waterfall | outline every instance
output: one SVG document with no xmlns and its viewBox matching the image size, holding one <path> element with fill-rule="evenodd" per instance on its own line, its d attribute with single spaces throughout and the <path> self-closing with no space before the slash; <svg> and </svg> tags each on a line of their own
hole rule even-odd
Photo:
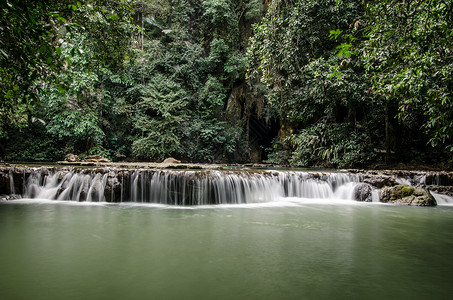
<svg viewBox="0 0 453 300">
<path fill-rule="evenodd" d="M 9 170 L 9 181 L 10 189 L 10 193 L 14 195 L 15 194 L 16 194 L 14 183 L 13 173 L 12 170 Z"/>
<path fill-rule="evenodd" d="M 441 194 L 433 192 L 431 192 L 432 195 L 435 199 L 438 205 L 443 206 L 453 206 L 453 197 L 451 196 Z"/>
<path fill-rule="evenodd" d="M 198 170 L 194 171 L 158 170 L 143 169 L 137 170 L 118 170 L 113 169 L 80 169 L 64 170 L 52 169 L 43 171 L 43 169 L 32 169 L 24 180 L 25 191 L 23 196 L 27 198 L 36 198 L 58 200 L 98 202 L 135 202 L 158 203 L 168 205 L 196 205 L 257 203 L 276 201 L 286 197 L 296 198 L 337 199 L 353 200 L 353 188 L 360 180 L 360 176 L 341 173 L 322 173 L 275 171 L 257 171 L 253 170 L 239 171 Z"/>
<path fill-rule="evenodd" d="M 154 203 L 168 205 L 201 205 L 258 203 L 304 199 L 353 200 L 379 202 L 382 187 L 384 182 L 388 185 L 406 183 L 430 190 L 440 205 L 453 205 L 453 198 L 445 195 L 453 195 L 453 180 L 449 173 L 412 173 L 395 176 L 365 173 L 283 171 L 267 170 L 184 170 L 140 169 L 43 167 L 39 168 L 16 167 L 12 168 L 0 168 L 0 194 L 16 194 L 15 197 L 35 198 L 65 201 L 92 202 L 125 202 Z M 432 185 L 432 183 L 447 184 L 443 186 Z"/>
</svg>

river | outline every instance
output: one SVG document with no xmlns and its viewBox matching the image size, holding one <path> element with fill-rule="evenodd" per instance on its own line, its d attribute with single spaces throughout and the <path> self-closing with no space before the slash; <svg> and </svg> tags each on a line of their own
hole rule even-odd
<svg viewBox="0 0 453 300">
<path fill-rule="evenodd" d="M 453 263 L 451 258 L 453 251 L 453 206 L 425 207 L 409 207 L 342 200 L 287 198 L 269 203 L 253 204 L 193 206 L 188 207 L 133 203 L 125 204 L 94 203 L 31 199 L 0 202 L 0 299 L 412 299 L 449 299 L 452 294 Z"/>
</svg>

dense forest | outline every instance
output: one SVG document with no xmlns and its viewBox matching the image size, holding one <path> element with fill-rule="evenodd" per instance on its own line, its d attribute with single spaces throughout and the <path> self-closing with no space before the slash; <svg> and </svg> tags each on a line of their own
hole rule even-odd
<svg viewBox="0 0 453 300">
<path fill-rule="evenodd" d="M 284 1 L 252 0 L 6 0 L 1 2 L 0 31 L 0 158 L 9 161 L 61 161 L 69 152 L 79 155 L 98 154 L 113 160 L 159 161 L 170 156 L 183 161 L 229 163 L 260 162 L 309 167 L 367 167 L 400 163 L 450 166 L 453 156 L 453 2 L 441 0 L 402 1 L 398 0 L 367 1 L 347 0 L 288 0 Z"/>
</svg>

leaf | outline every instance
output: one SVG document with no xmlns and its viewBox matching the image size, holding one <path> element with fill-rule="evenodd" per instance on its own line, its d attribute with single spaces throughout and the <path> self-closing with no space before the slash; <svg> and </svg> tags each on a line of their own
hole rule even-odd
<svg viewBox="0 0 453 300">
<path fill-rule="evenodd" d="M 64 94 L 66 92 L 66 88 L 64 86 L 60 85 L 58 86 L 58 90 L 60 94 Z"/>
<path fill-rule="evenodd" d="M 335 39 L 335 41 L 338 37 L 343 31 L 339 29 L 335 29 L 337 30 L 330 30 L 329 38 L 331 39 Z"/>
<path fill-rule="evenodd" d="M 62 52 L 61 47 L 56 47 L 56 51 L 59 56 L 61 56 Z"/>
</svg>

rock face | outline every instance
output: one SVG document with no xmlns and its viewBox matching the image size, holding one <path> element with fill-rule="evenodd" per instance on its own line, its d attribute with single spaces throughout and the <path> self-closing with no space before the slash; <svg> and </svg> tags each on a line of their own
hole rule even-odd
<svg viewBox="0 0 453 300">
<path fill-rule="evenodd" d="M 354 187 L 353 194 L 354 200 L 359 201 L 368 202 L 372 202 L 372 187 L 370 184 L 364 183 L 359 183 Z"/>
<path fill-rule="evenodd" d="M 104 194 L 106 202 L 114 202 L 114 200 L 118 201 L 121 200 L 121 184 L 118 178 L 123 176 L 123 173 L 120 173 L 116 174 L 113 172 L 109 172 L 104 190 Z"/>
<path fill-rule="evenodd" d="M 385 186 L 392 186 L 397 185 L 395 179 L 389 176 L 382 175 L 378 175 L 376 176 L 371 176 L 364 179 L 364 182 L 368 184 L 377 188 L 382 188 Z"/>
<path fill-rule="evenodd" d="M 381 194 L 380 198 L 381 202 L 399 204 L 403 205 L 420 206 L 436 206 L 437 204 L 435 200 L 431 194 L 425 189 L 419 188 L 415 188 L 408 185 L 399 185 L 389 187 L 385 187 L 381 190 Z"/>
<path fill-rule="evenodd" d="M 453 197 L 453 186 L 438 186 L 432 185 L 434 186 L 429 186 L 426 188 L 430 190 L 429 191 L 435 192 L 441 194 L 447 195 L 448 196 Z"/>
</svg>

